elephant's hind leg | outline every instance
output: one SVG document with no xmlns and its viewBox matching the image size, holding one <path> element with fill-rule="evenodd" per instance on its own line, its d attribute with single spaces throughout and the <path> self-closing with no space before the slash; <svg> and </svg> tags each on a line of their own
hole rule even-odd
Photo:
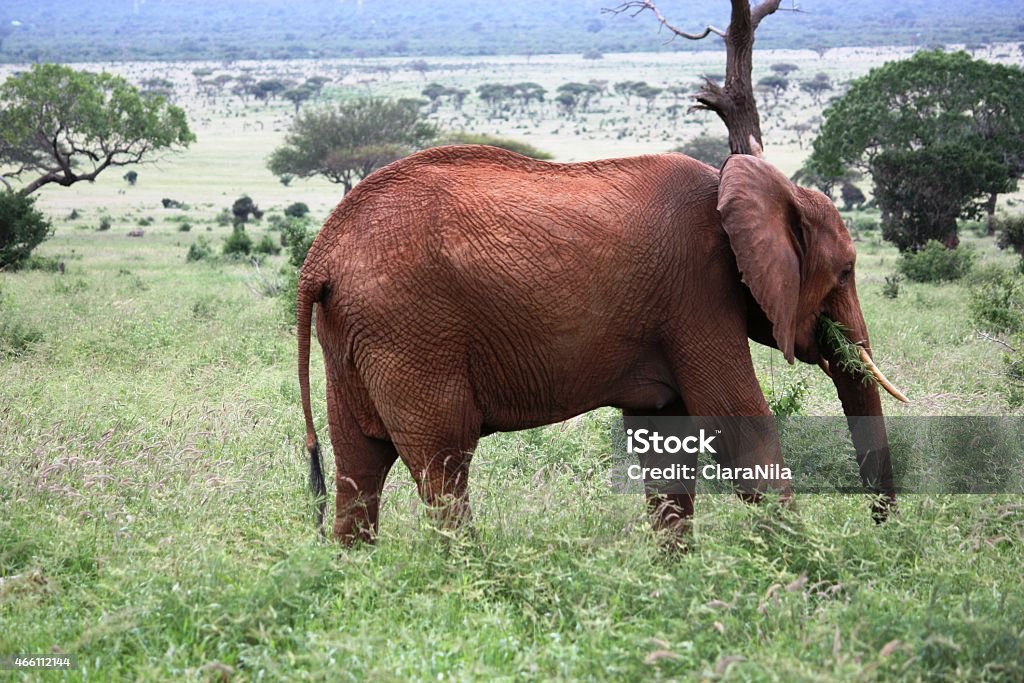
<svg viewBox="0 0 1024 683">
<path fill-rule="evenodd" d="M 336 467 L 336 509 L 333 533 L 335 539 L 347 544 L 357 540 L 372 542 L 377 532 L 380 501 L 385 480 L 398 454 L 393 444 L 388 441 L 367 437 L 363 434 L 347 403 L 341 386 L 328 378 L 328 408 L 330 415 L 330 433 Z"/>
<path fill-rule="evenodd" d="M 468 386 L 456 381 L 436 382 L 425 379 L 421 386 L 443 386 L 447 389 L 430 398 L 420 396 L 415 405 L 399 406 L 395 414 L 406 418 L 399 424 L 388 424 L 388 428 L 397 449 L 415 479 L 420 496 L 429 507 L 429 514 L 445 527 L 454 528 L 470 521 L 470 510 L 468 494 L 468 475 L 470 462 L 481 433 L 482 416 L 474 404 Z"/>
</svg>

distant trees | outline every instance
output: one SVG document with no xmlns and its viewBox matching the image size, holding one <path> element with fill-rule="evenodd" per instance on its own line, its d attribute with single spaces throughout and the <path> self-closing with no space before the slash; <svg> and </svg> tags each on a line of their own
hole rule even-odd
<svg viewBox="0 0 1024 683">
<path fill-rule="evenodd" d="M 825 92 L 832 90 L 833 86 L 828 75 L 824 73 L 817 73 L 813 79 L 807 80 L 800 83 L 800 89 L 810 94 L 815 103 L 820 104 L 823 96 Z"/>
<path fill-rule="evenodd" d="M 791 72 L 799 70 L 799 66 L 791 63 L 775 63 L 770 67 L 773 72 L 783 77 L 788 77 Z"/>
<path fill-rule="evenodd" d="M 466 97 L 471 91 L 455 87 L 445 86 L 435 82 L 428 85 L 420 92 L 423 96 L 427 97 L 432 107 L 435 109 L 439 106 L 442 98 L 448 98 L 451 103 L 456 109 L 461 110 Z"/>
<path fill-rule="evenodd" d="M 673 150 L 687 155 L 717 168 L 721 167 L 730 154 L 729 142 L 726 136 L 701 136 L 694 139 Z"/>
<path fill-rule="evenodd" d="M 730 149 L 734 153 L 752 153 L 751 139 L 757 146 L 763 146 L 760 124 L 752 81 L 752 60 L 754 35 L 761 21 L 778 10 L 782 0 L 762 0 L 753 5 L 747 0 L 731 0 L 731 22 L 724 30 L 710 25 L 697 33 L 686 32 L 671 24 L 652 0 L 630 0 L 606 11 L 617 14 L 626 13 L 633 15 L 647 11 L 651 12 L 662 26 L 677 36 L 690 40 L 699 40 L 713 34 L 722 39 L 726 48 L 726 77 L 722 86 L 708 77 L 695 97 L 697 103 L 695 107 L 715 112 L 725 124 L 729 134 Z"/>
<path fill-rule="evenodd" d="M 854 82 L 845 96 L 825 111 L 825 120 L 805 168 L 808 173 L 824 178 L 840 178 L 850 166 L 869 171 L 873 178 L 875 198 L 883 216 L 883 235 L 903 250 L 915 251 L 934 238 L 953 248 L 958 244 L 957 219 L 975 217 L 995 205 L 996 195 L 1013 190 L 1024 171 L 1024 70 L 974 59 L 965 53 L 920 52 L 910 59 L 885 64 Z"/>
<path fill-rule="evenodd" d="M 341 103 L 337 107 L 301 112 L 297 115 L 283 145 L 275 150 L 268 160 L 268 168 L 277 176 L 288 174 L 303 178 L 319 175 L 343 186 L 347 194 L 356 182 L 376 169 L 426 145 L 437 136 L 437 129 L 423 119 L 419 109 L 421 101 L 364 98 Z"/>
<path fill-rule="evenodd" d="M 530 144 L 517 140 L 481 134 L 460 131 L 447 134 L 438 141 L 437 145 L 460 144 L 471 144 L 488 145 L 501 148 L 540 160 L 549 160 L 553 158 L 551 154 L 538 149 Z"/>
<path fill-rule="evenodd" d="M 141 163 L 151 159 L 155 152 L 181 150 L 195 140 L 182 109 L 167 103 L 164 97 L 157 95 L 146 96 L 124 79 L 110 74 L 79 71 L 57 64 L 36 64 L 28 71 L 9 77 L 0 87 L 0 166 L 7 176 L 36 175 L 19 191 L 25 196 L 50 183 L 68 186 L 81 181 L 93 181 L 105 168 Z"/>
</svg>

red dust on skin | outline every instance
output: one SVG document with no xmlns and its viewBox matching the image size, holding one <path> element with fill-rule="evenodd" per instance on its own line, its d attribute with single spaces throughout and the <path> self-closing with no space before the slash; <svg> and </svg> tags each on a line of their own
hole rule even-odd
<svg viewBox="0 0 1024 683">
<path fill-rule="evenodd" d="M 837 212 L 825 195 L 797 187 L 769 163 L 751 156 L 732 156 L 720 171 L 682 155 L 670 154 L 569 164 L 546 163 L 486 146 L 449 146 L 427 150 L 391 164 L 366 178 L 337 206 L 313 244 L 300 275 L 298 303 L 299 373 L 314 492 L 324 493 L 309 394 L 308 358 L 313 307 L 327 373 L 327 408 L 336 469 L 334 537 L 342 541 L 374 539 L 381 491 L 390 467 L 400 458 L 415 479 L 420 495 L 444 523 L 456 525 L 470 518 L 467 472 L 479 436 L 557 422 L 601 406 L 615 406 L 632 415 L 770 415 L 750 358 L 748 337 L 780 349 L 789 360 L 817 361 L 814 323 L 823 311 L 868 341 L 852 277 L 853 244 Z M 880 428 L 854 430 L 854 442 L 871 490 L 891 494 L 891 469 L 884 423 Z M 832 373 L 847 416 L 882 416 L 877 389 L 841 372 Z M 693 510 L 693 496 L 652 498 L 649 502 L 657 527 L 683 531 Z M 773 431 L 752 454 L 750 465 L 783 465 L 778 436 Z M 739 493 L 752 502 L 771 489 L 788 500 L 789 484 L 764 481 Z"/>
</svg>

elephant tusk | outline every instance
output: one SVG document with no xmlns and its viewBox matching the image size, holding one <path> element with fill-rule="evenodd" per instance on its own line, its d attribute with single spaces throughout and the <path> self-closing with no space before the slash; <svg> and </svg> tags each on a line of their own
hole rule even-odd
<svg viewBox="0 0 1024 683">
<path fill-rule="evenodd" d="M 829 362 L 823 357 L 819 356 L 818 365 L 824 373 L 831 379 L 833 376 L 830 367 Z"/>
<path fill-rule="evenodd" d="M 893 397 L 902 402 L 909 403 L 909 399 L 899 390 L 889 382 L 889 381 L 873 362 L 869 355 L 864 347 L 859 347 L 860 358 L 868 367 L 874 377 L 885 390 Z"/>
</svg>

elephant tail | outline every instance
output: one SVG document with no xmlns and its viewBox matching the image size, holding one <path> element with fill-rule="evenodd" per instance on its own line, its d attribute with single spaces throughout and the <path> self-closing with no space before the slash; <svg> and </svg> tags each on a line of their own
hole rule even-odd
<svg viewBox="0 0 1024 683">
<path fill-rule="evenodd" d="M 298 371 L 301 397 L 306 429 L 306 447 L 309 457 L 309 485 L 317 506 L 317 527 L 322 530 L 326 501 L 326 490 L 321 453 L 314 425 L 311 408 L 309 374 L 310 343 L 313 307 L 319 296 L 300 278 L 298 291 L 297 308 L 298 362 Z"/>
</svg>

